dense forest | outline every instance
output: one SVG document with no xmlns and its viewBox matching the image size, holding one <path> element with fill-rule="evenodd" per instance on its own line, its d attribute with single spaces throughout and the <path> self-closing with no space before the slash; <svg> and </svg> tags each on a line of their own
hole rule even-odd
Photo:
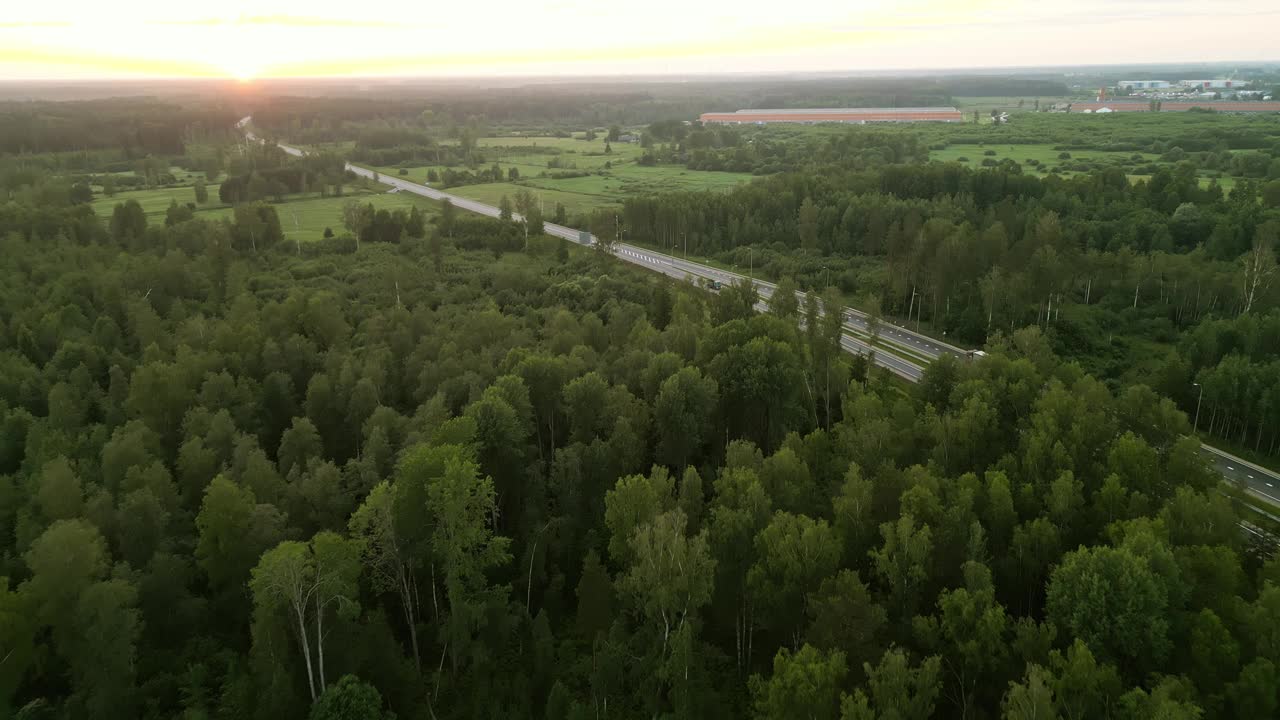
<svg viewBox="0 0 1280 720">
<path fill-rule="evenodd" d="M 391 243 L 316 243 L 299 256 L 265 203 L 221 222 L 182 218 L 162 228 L 125 203 L 106 224 L 58 192 L 24 194 L 6 204 L 0 306 L 0 704 L 19 718 L 439 718 L 494 717 L 1127 718 L 1270 717 L 1280 708 L 1280 566 L 1244 540 L 1235 510 L 1200 457 L 1183 413 L 1142 385 L 1114 393 L 1074 364 L 1059 362 L 1040 328 L 993 335 L 982 362 L 940 361 L 912 388 L 838 350 L 839 329 L 818 319 L 816 305 L 780 304 L 758 316 L 745 286 L 710 295 L 550 241 L 485 245 L 484 236 L 516 237 L 509 222 L 433 215 L 423 238 Z"/>
<path fill-rule="evenodd" d="M 212 132 L 225 133 L 238 118 L 223 103 L 211 103 L 207 106 L 187 107 L 150 98 L 114 98 L 110 99 L 65 103 L 43 102 L 0 102 L 0 154 L 33 154 L 83 151 L 110 148 L 122 150 L 129 158 L 157 154 L 180 155 L 193 136 Z"/>
<path fill-rule="evenodd" d="M 1214 138 L 1212 121 L 1170 120 L 1171 136 L 1151 143 L 1183 142 L 1199 154 L 1156 166 L 1148 179 L 1131 180 L 1119 167 L 1040 176 L 1007 159 L 974 170 L 956 163 L 922 162 L 928 132 L 858 130 L 817 134 L 802 142 L 782 142 L 794 168 L 723 192 L 682 192 L 627 198 L 621 211 L 628 239 L 670 251 L 711 257 L 726 266 L 752 267 L 763 276 L 811 288 L 831 283 L 865 307 L 876 307 L 908 324 L 928 323 L 933 331 L 980 347 L 993 333 L 1038 325 L 1056 352 L 1117 387 L 1136 381 L 1151 385 L 1192 413 L 1201 399 L 1194 383 L 1202 384 L 1212 415 L 1206 428 L 1245 447 L 1274 454 L 1280 441 L 1280 376 L 1274 358 L 1280 286 L 1276 281 L 1276 252 L 1280 234 L 1280 126 L 1271 121 L 1229 121 Z M 734 129 L 692 131 L 677 140 L 693 158 L 703 151 L 688 147 L 700 132 L 717 152 L 759 157 L 771 145 L 759 142 L 747 150 Z M 1231 164 L 1243 168 L 1228 192 L 1214 178 L 1206 183 L 1197 171 L 1227 144 L 1237 147 Z M 1021 131 L 993 128 L 968 132 L 1003 142 L 1023 142 Z M 1122 125 L 1093 141 L 1103 146 L 1130 141 Z"/>
<path fill-rule="evenodd" d="M 687 126 L 646 102 L 692 103 L 667 91 L 603 101 L 594 90 L 566 109 L 555 130 L 591 118 L 643 124 L 650 162 L 689 166 L 734 161 L 767 176 L 728 192 L 644 196 L 584 219 L 585 227 L 754 269 L 833 305 L 851 297 L 987 348 L 984 359 L 935 361 L 915 386 L 840 348 L 839 317 L 783 292 L 764 314 L 746 283 L 713 292 L 649 274 L 596 251 L 541 236 L 529 193 L 515 197 L 531 224 L 462 214 L 450 204 L 393 208 L 343 189 L 356 181 L 332 153 L 299 158 L 233 141 L 234 114 L 145 102 L 20 105 L 14 117 L 67 117 L 67 136 L 0 157 L 0 594 L 0 717 L 313 720 L 491 718 L 1028 719 L 1265 718 L 1280 715 L 1280 569 L 1265 525 L 1205 463 L 1191 425 L 1266 452 L 1280 429 L 1280 292 L 1274 282 L 1278 199 L 1267 124 L 1174 124 L 1162 140 L 1115 123 L 1092 144 L 1179 142 L 1187 154 L 1135 183 L 1114 168 L 1043 177 L 1006 160 L 976 170 L 927 160 L 944 138 L 921 128 L 755 132 Z M 417 101 L 281 99 L 261 112 L 264 125 L 317 142 L 354 141 L 354 152 L 452 153 L 463 165 L 490 121 L 534 123 L 555 110 L 517 97 L 497 110 L 493 96 L 451 106 L 446 122 Z M 175 201 L 158 214 L 116 188 L 208 182 L 227 205 L 218 216 Z M 338 233 L 299 243 L 286 196 L 306 192 Z M 1253 157 L 1228 191 L 1196 176 L 1221 153 Z M 123 127 L 172 127 L 177 144 L 145 149 Z M 760 87 L 742 105 L 800 101 Z M 805 92 L 871 93 L 879 84 L 805 88 Z M 1009 142 L 1035 134 L 1013 127 L 993 129 Z"/>
<path fill-rule="evenodd" d="M 1060 78 L 980 76 L 942 76 L 913 78 L 889 77 L 806 78 L 726 80 L 722 78 L 647 82 L 642 85 L 611 82 L 531 83 L 498 88 L 446 85 L 416 87 L 399 83 L 389 89 L 360 88 L 361 97 L 310 97 L 299 94 L 265 96 L 256 101 L 255 123 L 264 129 L 307 143 L 345 141 L 361 128 L 373 124 L 396 127 L 424 124 L 444 130 L 478 124 L 509 129 L 579 128 L 583 126 L 638 125 L 686 119 L 714 109 L 801 107 L 903 107 L 952 104 L 956 95 L 1064 96 L 1070 91 Z"/>
</svg>

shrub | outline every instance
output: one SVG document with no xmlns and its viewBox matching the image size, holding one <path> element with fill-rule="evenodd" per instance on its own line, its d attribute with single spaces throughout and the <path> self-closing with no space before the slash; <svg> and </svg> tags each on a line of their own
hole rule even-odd
<svg viewBox="0 0 1280 720">
<path fill-rule="evenodd" d="M 984 157 L 985 156 L 994 156 L 997 154 L 995 150 L 992 150 L 988 149 L 983 152 Z"/>
</svg>

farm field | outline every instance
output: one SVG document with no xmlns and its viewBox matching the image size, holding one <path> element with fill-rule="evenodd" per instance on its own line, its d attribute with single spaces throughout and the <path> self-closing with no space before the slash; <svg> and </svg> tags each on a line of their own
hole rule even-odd
<svg viewBox="0 0 1280 720">
<path fill-rule="evenodd" d="M 376 209 L 407 209 L 415 205 L 426 211 L 434 211 L 436 204 L 429 199 L 406 193 L 369 192 L 356 189 L 348 192 L 341 197 L 322 197 L 317 193 L 300 194 L 287 196 L 285 202 L 274 205 L 287 238 L 294 241 L 307 242 L 322 239 L 325 228 L 330 228 L 337 234 L 343 233 L 341 213 L 342 206 L 347 200 L 354 199 L 373 204 Z M 142 206 L 150 224 L 163 224 L 165 212 L 171 200 L 177 199 L 180 204 L 194 201 L 194 194 L 190 186 L 118 193 L 114 197 L 97 198 L 92 205 L 95 213 L 104 218 L 109 218 L 116 204 L 132 199 L 137 200 Z M 216 202 L 217 190 L 215 186 L 210 188 L 210 196 L 215 201 L 197 208 L 196 217 L 206 219 L 230 218 L 233 212 L 231 206 Z"/>
</svg>

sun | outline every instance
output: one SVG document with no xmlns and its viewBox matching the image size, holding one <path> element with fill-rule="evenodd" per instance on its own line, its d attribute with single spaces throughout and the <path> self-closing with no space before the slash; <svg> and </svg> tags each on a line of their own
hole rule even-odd
<svg viewBox="0 0 1280 720">
<path fill-rule="evenodd" d="M 225 59 L 221 63 L 226 73 L 230 76 L 241 82 L 247 82 L 257 77 L 261 72 L 262 68 L 261 64 L 252 58 L 243 57 Z"/>
</svg>

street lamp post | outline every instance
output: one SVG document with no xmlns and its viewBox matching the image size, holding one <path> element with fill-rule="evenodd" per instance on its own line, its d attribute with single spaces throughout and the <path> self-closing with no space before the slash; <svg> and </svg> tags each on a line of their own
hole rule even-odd
<svg viewBox="0 0 1280 720">
<path fill-rule="evenodd" d="M 1193 383 L 1193 386 L 1200 388 L 1195 415 L 1195 419 L 1193 425 L 1193 433 L 1198 430 L 1198 420 L 1200 412 L 1201 402 L 1202 401 L 1204 388 L 1200 383 Z"/>
</svg>

